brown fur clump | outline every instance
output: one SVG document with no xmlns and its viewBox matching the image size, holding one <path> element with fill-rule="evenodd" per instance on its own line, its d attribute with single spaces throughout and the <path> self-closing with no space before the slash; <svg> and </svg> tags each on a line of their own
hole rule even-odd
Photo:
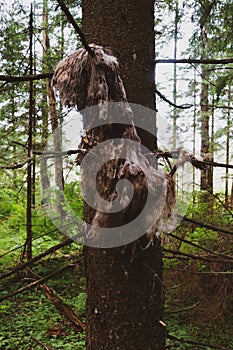
<svg viewBox="0 0 233 350">
<path fill-rule="evenodd" d="M 126 101 L 126 93 L 121 79 L 118 73 L 118 63 L 117 58 L 111 55 L 109 51 L 105 51 L 102 47 L 93 44 L 89 46 L 95 51 L 93 56 L 89 55 L 87 51 L 83 48 L 78 49 L 60 62 L 57 67 L 52 80 L 53 87 L 59 92 L 61 101 L 65 106 L 72 107 L 77 107 L 80 111 L 86 107 L 97 105 L 101 107 L 101 113 L 100 118 L 106 118 L 106 104 L 112 101 L 117 102 L 122 101 Z"/>
<path fill-rule="evenodd" d="M 89 152 L 98 144 L 103 143 L 101 154 L 107 156 L 103 159 L 109 159 L 98 171 L 96 179 L 90 180 L 89 174 L 95 173 L 95 164 L 89 163 L 88 167 L 83 169 L 83 184 L 84 193 L 94 196 L 93 189 L 97 188 L 99 193 L 108 206 L 114 205 L 113 200 L 117 197 L 116 187 L 119 180 L 127 179 L 132 184 L 134 195 L 129 205 L 118 213 L 111 214 L 103 212 L 103 207 L 97 203 L 97 208 L 92 223 L 92 227 L 87 234 L 89 238 L 93 237 L 98 240 L 96 227 L 118 227 L 137 217 L 143 209 L 149 192 L 153 196 L 149 208 L 141 228 L 142 235 L 144 227 L 150 227 L 150 242 L 152 242 L 158 230 L 166 228 L 165 222 L 171 215 L 175 202 L 175 192 L 172 177 L 164 175 L 151 166 L 141 151 L 140 146 L 141 141 L 133 124 L 133 112 L 127 101 L 125 89 L 118 71 L 119 65 L 117 59 L 109 49 L 92 44 L 93 55 L 91 55 L 83 48 L 78 49 L 58 64 L 52 82 L 55 89 L 59 92 L 61 101 L 66 106 L 79 108 L 83 117 L 84 127 L 86 134 L 81 141 L 80 148 L 85 149 Z M 119 195 L 121 203 L 127 202 L 128 194 L 128 188 L 126 184 Z M 136 141 L 137 146 L 130 146 L 125 147 L 124 140 L 131 140 Z M 114 143 L 115 138 L 122 140 L 116 147 Z M 97 127 L 96 120 L 106 120 Z M 104 146 L 105 140 L 111 140 L 111 144 Z M 78 163 L 82 164 L 82 160 L 79 155 Z M 121 120 L 126 118 L 126 126 Z M 147 169 L 147 175 L 141 170 Z M 111 123 L 119 123 L 117 127 Z M 113 109 L 116 104 L 117 111 Z M 162 212 L 161 217 L 157 214 Z"/>
</svg>

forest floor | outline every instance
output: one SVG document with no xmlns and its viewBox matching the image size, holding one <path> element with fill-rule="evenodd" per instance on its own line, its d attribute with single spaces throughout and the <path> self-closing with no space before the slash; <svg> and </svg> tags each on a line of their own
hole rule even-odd
<svg viewBox="0 0 233 350">
<path fill-rule="evenodd" d="M 180 272 L 184 267 L 184 263 L 177 265 L 172 269 L 165 263 L 164 281 L 166 287 L 165 320 L 170 336 L 167 341 L 167 349 L 177 349 L 181 350 L 188 349 L 213 349 L 205 345 L 201 345 L 201 343 L 214 345 L 216 349 L 233 349 L 232 327 L 232 312 L 223 311 L 221 317 L 216 314 L 217 310 L 214 304 L 210 310 L 211 300 L 211 292 L 214 303 L 215 290 L 211 291 L 208 296 L 204 295 L 200 297 L 199 293 L 203 293 L 203 287 L 196 277 L 186 278 L 184 272 Z M 70 325 L 56 309 L 52 303 L 46 297 L 41 284 L 36 284 L 5 300 L 0 303 L 0 350 L 38 350 L 44 348 L 50 349 L 85 350 L 85 335 L 82 330 L 74 331 Z M 28 269 L 17 273 L 5 279 L 0 280 L 0 299 L 10 293 L 14 293 L 47 275 L 69 265 L 66 269 L 44 283 L 55 290 L 58 296 L 75 311 L 81 321 L 85 322 L 85 282 L 82 255 L 78 246 L 68 246 L 35 264 L 32 270 Z M 5 272 L 10 262 L 1 260 L 1 273 Z M 191 344 L 195 342 L 200 344 Z"/>
<path fill-rule="evenodd" d="M 182 224 L 169 236 L 170 242 L 163 247 L 164 293 L 165 314 L 164 319 L 168 332 L 166 349 L 191 350 L 209 350 L 214 349 L 233 350 L 233 210 L 223 206 L 221 200 L 211 201 L 211 208 L 209 203 L 194 203 L 186 213 L 186 218 L 192 218 L 192 222 L 183 220 Z M 44 349 L 85 350 L 85 333 L 81 325 L 85 324 L 85 287 L 84 266 L 81 246 L 73 242 L 51 252 L 38 261 L 23 268 L 21 259 L 25 244 L 24 204 L 11 204 L 9 199 L 1 207 L 2 218 L 0 225 L 0 350 L 35 350 Z M 34 257 L 61 243 L 64 239 L 51 224 L 42 217 L 36 217 L 34 228 L 33 253 Z M 53 290 L 58 298 L 53 300 L 62 300 L 66 306 L 75 312 L 81 326 L 74 329 L 67 320 L 46 295 L 46 288 Z M 213 229 L 202 224 L 203 217 Z M 78 202 L 74 197 L 75 206 Z M 17 266 L 19 271 L 13 271 Z"/>
</svg>

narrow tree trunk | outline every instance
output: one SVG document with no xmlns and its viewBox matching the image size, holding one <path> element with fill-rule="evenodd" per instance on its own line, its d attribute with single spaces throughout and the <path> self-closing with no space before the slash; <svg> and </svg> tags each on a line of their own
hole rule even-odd
<svg viewBox="0 0 233 350">
<path fill-rule="evenodd" d="M 27 203 L 26 218 L 27 222 L 26 223 L 27 229 L 26 252 L 27 260 L 31 260 L 32 256 L 32 185 L 33 187 L 32 180 L 32 172 L 33 168 L 32 161 L 29 161 L 27 169 Z M 32 153 L 33 131 L 33 106 L 34 102 L 33 83 L 34 82 L 30 81 L 29 86 L 29 111 L 28 134 L 28 157 L 32 157 Z M 34 74 L 33 73 L 33 10 L 31 5 L 30 19 L 29 23 L 30 33 L 30 40 L 29 44 L 30 54 L 30 75 Z"/>
<path fill-rule="evenodd" d="M 165 327 L 161 321 L 163 313 L 162 290 L 163 292 L 161 251 L 159 242 L 144 251 L 140 248 L 146 244 L 147 239 L 144 237 L 135 243 L 122 247 L 107 249 L 101 249 L 88 247 L 84 247 L 86 273 L 87 309 L 86 313 L 87 321 L 86 330 L 87 334 L 86 341 L 87 350 L 101 350 L 106 349 L 133 350 L 161 350 L 165 348 Z M 96 0 L 82 0 L 83 16 L 83 29 L 89 42 L 113 48 L 119 51 L 120 59 L 120 74 L 126 88 L 128 100 L 155 109 L 154 83 L 154 9 L 152 0 L 142 1 L 121 0 L 113 2 Z M 156 139 L 142 130 L 138 130 L 143 144 L 153 150 L 156 146 Z M 153 133 L 156 124 L 154 119 L 144 121 L 150 123 Z M 85 212 L 86 219 L 93 214 Z"/>
<path fill-rule="evenodd" d="M 201 106 L 201 153 L 203 160 L 208 161 L 210 160 L 210 147 L 209 126 L 209 115 L 208 88 L 208 84 L 206 80 L 204 79 L 208 79 L 206 71 L 204 67 L 202 69 L 202 75 L 201 94 L 200 98 Z M 201 190 L 211 190 L 211 183 L 209 182 L 210 178 L 210 168 L 206 168 L 206 169 L 201 171 Z"/>
<path fill-rule="evenodd" d="M 227 115 L 227 120 L 226 137 L 226 165 L 229 165 L 230 155 L 230 116 L 230 109 L 231 87 L 229 84 L 228 91 L 228 107 L 229 107 Z M 226 176 L 225 185 L 225 205 L 228 206 L 229 202 L 229 168 L 226 167 L 225 178 Z"/>
<path fill-rule="evenodd" d="M 179 12 L 179 4 L 178 0 L 176 0 L 175 13 L 175 21 L 174 40 L 174 53 L 173 57 L 175 61 L 177 58 L 177 52 L 178 32 Z M 177 65 L 178 64 L 174 63 L 173 79 L 173 101 L 176 106 L 177 98 Z M 174 150 L 176 148 L 177 128 L 177 112 L 176 108 L 174 108 L 173 113 L 173 146 Z"/>
<path fill-rule="evenodd" d="M 45 149 L 48 141 L 48 131 L 49 115 L 47 97 L 47 88 L 46 90 L 47 83 L 42 82 L 43 86 L 42 99 L 42 126 L 41 145 L 41 149 Z M 43 52 L 42 61 L 43 72 L 47 72 L 47 56 L 46 58 L 48 48 L 47 39 L 47 27 L 48 23 L 47 18 L 47 2 L 48 1 L 44 0 L 43 4 L 42 23 Z M 47 157 L 41 157 L 40 164 L 40 171 L 42 191 L 43 191 L 42 196 L 42 205 L 48 205 L 47 200 L 47 192 L 50 186 L 50 183 L 48 174 Z"/>
<path fill-rule="evenodd" d="M 209 77 L 208 68 L 206 65 L 202 65 L 202 74 L 201 93 L 200 97 L 201 109 L 201 153 L 203 160 L 208 161 L 213 161 L 213 156 L 212 151 L 210 147 L 209 122 L 210 117 L 209 110 L 209 86 L 208 81 Z M 201 190 L 205 190 L 209 192 L 213 192 L 213 167 L 207 167 L 206 170 L 201 170 Z M 201 24 L 202 46 L 202 58 L 206 58 L 208 50 L 208 37 L 207 28 L 205 24 Z"/>
<path fill-rule="evenodd" d="M 196 105 L 197 99 L 197 85 L 196 72 L 196 68 L 194 68 L 194 91 L 193 102 L 194 106 L 193 115 L 193 147 L 192 151 L 195 156 L 196 153 L 196 137 L 197 119 L 197 109 Z M 196 171 L 195 167 L 193 167 L 193 204 L 195 204 L 195 189 L 196 179 L 196 175 L 195 171 Z"/>
<path fill-rule="evenodd" d="M 46 82 L 47 99 L 48 107 L 48 111 L 49 113 L 52 132 L 53 142 L 53 150 L 57 152 L 62 150 L 61 127 L 56 107 L 56 101 L 53 89 L 51 85 L 51 79 L 47 77 Z M 57 193 L 57 209 L 60 215 L 64 218 L 65 214 L 63 209 L 64 199 L 63 193 L 64 187 L 63 168 L 63 164 L 62 157 L 54 157 L 55 181 L 56 186 L 59 190 Z M 50 47 L 50 43 L 47 31 L 48 21 L 47 9 L 48 7 L 47 0 L 43 0 L 43 15 L 42 19 L 43 25 L 43 52 L 44 64 L 48 69 L 47 59 L 47 55 Z M 43 173 L 42 180 L 42 184 L 47 188 L 49 184 L 49 180 L 47 175 Z M 41 172 L 46 166 L 46 161 L 44 158 L 42 161 L 42 167 Z"/>
<path fill-rule="evenodd" d="M 230 204 L 231 208 L 233 208 L 233 178 L 232 181 L 231 191 Z"/>
<path fill-rule="evenodd" d="M 42 151 L 45 148 L 48 141 L 48 112 L 47 97 L 47 93 L 45 89 L 43 89 L 42 96 L 42 125 L 41 146 Z M 47 158 L 45 157 L 41 157 L 40 162 L 40 172 L 42 191 L 43 191 L 42 198 L 42 204 L 47 206 L 47 202 L 46 193 L 50 187 L 50 183 L 48 173 Z"/>
</svg>

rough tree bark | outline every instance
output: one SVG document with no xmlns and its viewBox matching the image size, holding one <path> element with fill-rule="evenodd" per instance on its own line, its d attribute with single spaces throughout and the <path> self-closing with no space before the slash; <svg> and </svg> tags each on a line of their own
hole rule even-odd
<svg viewBox="0 0 233 350">
<path fill-rule="evenodd" d="M 27 197 L 26 220 L 27 233 L 26 244 L 26 255 L 28 262 L 32 257 L 32 201 L 33 179 L 33 166 L 32 161 L 29 161 L 27 169 Z M 31 81 L 29 84 L 29 109 L 28 132 L 28 157 L 30 158 L 32 157 L 33 139 L 33 113 L 34 97 L 33 84 Z M 31 4 L 30 18 L 29 21 L 30 37 L 29 46 L 30 58 L 30 62 L 29 71 L 30 75 L 33 74 L 33 8 Z"/>
<path fill-rule="evenodd" d="M 201 107 L 201 155 L 205 161 L 213 161 L 213 151 L 210 144 L 209 125 L 210 114 L 209 105 L 209 74 L 207 65 L 202 65 L 202 73 L 201 75 L 202 79 L 200 99 Z M 201 30 L 201 58 L 205 59 L 209 50 L 208 27 L 208 15 L 210 16 L 212 8 L 215 2 L 213 1 L 205 11 L 201 10 L 200 28 Z M 204 170 L 201 171 L 201 190 L 206 190 L 211 193 L 213 192 L 213 167 L 209 166 Z M 204 200 L 207 198 L 204 196 Z"/>
<path fill-rule="evenodd" d="M 161 251 L 159 242 L 144 251 L 141 248 L 147 240 L 145 236 L 136 242 L 136 252 L 132 260 L 133 244 L 122 247 L 103 249 L 88 247 L 84 247 L 86 273 L 87 309 L 86 342 L 87 350 L 117 349 L 122 350 L 139 350 L 143 349 L 152 350 L 161 350 L 165 348 L 165 328 L 161 321 L 163 316 L 162 295 L 163 288 L 162 279 L 162 272 Z M 154 2 L 150 0 L 143 2 L 139 0 L 120 0 L 112 2 L 105 0 L 82 0 L 83 18 L 83 30 L 86 35 L 88 42 L 113 48 L 119 52 L 120 74 L 126 89 L 128 101 L 155 109 L 154 83 Z M 141 129 L 139 133 L 143 144 L 152 150 L 156 147 L 156 140 Z M 145 120 L 145 123 L 151 123 L 151 127 L 155 126 L 155 120 Z M 86 218 L 90 213 L 85 212 Z"/>
<path fill-rule="evenodd" d="M 208 97 L 208 82 L 207 84 L 208 77 L 208 73 L 206 73 L 206 67 L 202 67 L 202 77 L 201 94 L 200 98 L 201 104 L 201 153 L 203 160 L 208 161 L 213 161 L 213 154 L 210 146 L 209 123 L 210 115 Z M 206 190 L 212 193 L 213 189 L 213 168 L 209 166 L 204 170 L 201 171 L 201 190 Z"/>
</svg>

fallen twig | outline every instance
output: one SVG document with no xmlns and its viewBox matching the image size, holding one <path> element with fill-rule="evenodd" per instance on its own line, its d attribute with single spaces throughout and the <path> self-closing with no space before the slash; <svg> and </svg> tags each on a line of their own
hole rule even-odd
<svg viewBox="0 0 233 350">
<path fill-rule="evenodd" d="M 77 265 L 77 263 L 81 262 L 82 258 L 80 258 L 76 263 L 70 264 L 67 265 L 55 271 L 54 271 L 48 275 L 27 285 L 23 287 L 22 287 L 15 291 L 2 296 L 1 298 L 0 296 L 0 302 L 4 301 L 27 290 L 29 290 L 39 285 L 44 283 L 46 281 L 60 274 L 65 270 L 69 268 L 71 268 Z"/>
<path fill-rule="evenodd" d="M 225 261 L 226 263 L 226 260 L 214 259 L 213 260 L 212 256 L 206 256 L 190 254 L 182 252 L 177 250 L 173 250 L 164 248 L 162 248 L 162 251 L 168 253 L 172 254 L 173 257 L 176 258 L 180 256 L 182 257 L 186 257 L 195 260 L 201 260 L 211 262 L 223 263 L 221 262 Z M 166 258 L 168 258 L 167 256 Z"/>
<path fill-rule="evenodd" d="M 193 309 L 197 307 L 200 303 L 198 302 L 193 305 L 185 308 L 179 309 L 173 311 L 165 310 L 165 314 L 173 314 L 185 312 Z"/>
<path fill-rule="evenodd" d="M 52 288 L 45 284 L 44 283 L 43 288 L 44 292 L 47 298 L 52 302 L 55 307 L 59 312 L 69 323 L 76 332 L 81 330 L 85 330 L 85 324 L 81 321 L 73 310 L 60 298 Z"/>
<path fill-rule="evenodd" d="M 195 341 L 188 340 L 181 338 L 179 338 L 168 333 L 167 338 L 183 343 L 192 344 L 194 345 L 208 347 L 213 349 L 228 350 L 233 350 L 233 348 L 219 346 L 217 345 L 206 343 Z"/>
<path fill-rule="evenodd" d="M 44 349 L 49 350 L 54 350 L 56 349 L 52 348 L 49 346 L 45 344 L 41 341 L 35 337 L 33 336 L 31 336 L 31 339 L 35 342 L 42 346 Z"/>
</svg>

